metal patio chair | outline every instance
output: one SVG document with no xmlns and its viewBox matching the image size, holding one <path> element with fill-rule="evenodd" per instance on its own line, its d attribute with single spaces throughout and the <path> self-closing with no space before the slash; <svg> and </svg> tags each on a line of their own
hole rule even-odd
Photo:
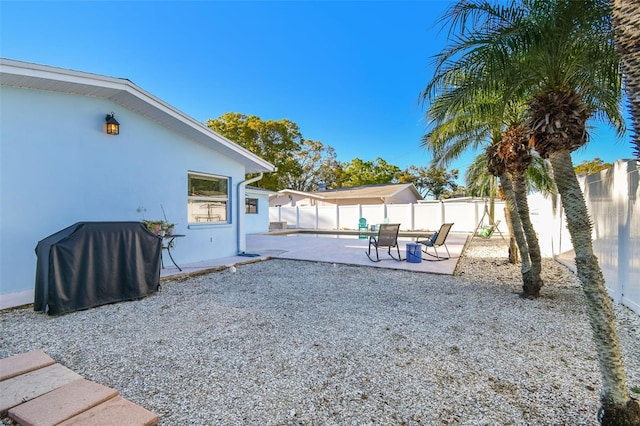
<svg viewBox="0 0 640 426">
<path fill-rule="evenodd" d="M 440 230 L 436 232 L 426 239 L 420 239 L 426 237 L 418 237 L 415 241 L 423 246 L 422 251 L 426 254 L 436 258 L 438 260 L 446 260 L 450 258 L 450 254 L 446 245 L 446 240 L 453 223 L 446 223 L 441 225 Z M 437 251 L 437 247 L 439 247 L 443 245 L 447 252 L 448 257 L 440 257 Z M 428 252 L 428 247 L 432 247 L 434 249 L 435 255 Z"/>
<path fill-rule="evenodd" d="M 369 244 L 368 251 L 365 252 L 371 261 L 376 262 L 382 261 L 379 258 L 378 247 L 387 247 L 389 256 L 396 261 L 402 261 L 400 254 L 398 243 L 398 236 L 400 224 L 380 224 L 378 231 L 378 235 L 370 236 L 369 239 Z M 391 253 L 391 249 L 395 247 L 398 255 L 396 259 Z M 376 259 L 374 260 L 371 256 L 372 245 L 375 249 Z"/>
</svg>

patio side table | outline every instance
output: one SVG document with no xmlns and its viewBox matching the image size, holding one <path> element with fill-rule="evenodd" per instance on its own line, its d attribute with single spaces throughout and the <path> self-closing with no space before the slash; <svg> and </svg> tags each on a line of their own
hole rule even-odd
<svg viewBox="0 0 640 426">
<path fill-rule="evenodd" d="M 176 238 L 184 237 L 187 236 L 183 234 L 179 234 L 167 235 L 166 234 L 162 236 L 159 236 L 163 241 L 162 249 L 165 250 L 166 249 L 169 256 L 172 262 L 179 271 L 183 271 L 177 264 L 172 256 L 171 252 L 171 248 L 173 245 L 173 243 Z M 161 263 L 163 269 L 164 267 L 164 262 L 163 264 L 162 253 L 161 256 Z M 164 240 L 167 240 L 166 245 L 164 244 Z"/>
</svg>

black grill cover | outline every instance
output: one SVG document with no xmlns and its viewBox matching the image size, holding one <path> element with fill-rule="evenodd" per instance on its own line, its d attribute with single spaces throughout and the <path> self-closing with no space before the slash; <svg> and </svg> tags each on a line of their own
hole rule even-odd
<svg viewBox="0 0 640 426">
<path fill-rule="evenodd" d="M 159 287 L 162 241 L 139 222 L 79 222 L 48 237 L 39 242 L 36 247 L 37 261 L 34 306 L 35 311 L 43 311 L 52 315 L 62 314 L 116 302 L 142 298 L 156 292 Z"/>
</svg>

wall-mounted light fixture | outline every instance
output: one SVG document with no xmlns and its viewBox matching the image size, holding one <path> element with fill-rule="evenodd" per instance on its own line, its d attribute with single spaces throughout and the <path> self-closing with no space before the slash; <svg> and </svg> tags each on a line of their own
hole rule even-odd
<svg viewBox="0 0 640 426">
<path fill-rule="evenodd" d="M 105 119 L 106 123 L 106 133 L 109 134 L 114 135 L 118 135 L 119 133 L 119 122 L 114 118 L 114 114 L 112 111 L 111 114 L 107 114 Z"/>
</svg>

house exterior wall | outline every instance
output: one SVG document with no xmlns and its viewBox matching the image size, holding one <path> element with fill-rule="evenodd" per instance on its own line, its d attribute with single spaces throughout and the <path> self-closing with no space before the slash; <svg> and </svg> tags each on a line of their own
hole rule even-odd
<svg viewBox="0 0 640 426">
<path fill-rule="evenodd" d="M 401 191 L 393 196 L 389 197 L 385 197 L 386 204 L 409 204 L 416 203 L 418 200 L 414 193 L 407 189 L 402 191 Z"/>
<path fill-rule="evenodd" d="M 338 206 L 359 204 L 366 205 L 379 205 L 383 203 L 383 200 L 379 197 L 373 197 L 371 198 L 345 199 L 326 200 L 322 200 L 318 201 L 318 206 L 333 206 L 338 205 Z"/>
<path fill-rule="evenodd" d="M 417 198 L 408 189 L 390 197 L 381 197 L 379 196 L 367 198 L 347 198 L 330 200 L 330 199 L 317 201 L 317 206 L 334 206 L 336 205 L 341 206 L 358 205 L 356 204 L 365 205 L 399 204 L 408 204 L 417 202 Z M 299 202 L 298 205 L 302 205 Z"/>
<path fill-rule="evenodd" d="M 247 189 L 246 192 L 246 197 L 258 199 L 258 214 L 245 214 L 245 230 L 247 234 L 267 232 L 269 231 L 269 193 L 264 191 L 258 191 Z"/>
<path fill-rule="evenodd" d="M 164 219 L 162 207 L 169 222 L 176 223 L 176 232 L 187 236 L 177 240 L 173 254 L 178 264 L 234 255 L 237 251 L 237 221 L 236 184 L 244 179 L 244 166 L 222 156 L 212 149 L 187 139 L 163 126 L 106 99 L 6 87 L 0 87 L 0 241 L 0 308 L 32 302 L 36 260 L 34 249 L 38 241 L 79 221 L 126 221 L 148 219 Z M 187 174 L 191 171 L 229 177 L 229 224 L 187 224 Z M 107 135 L 104 130 L 105 115 L 113 111 L 121 125 L 119 136 Z"/>
<path fill-rule="evenodd" d="M 281 206 L 306 206 L 315 205 L 315 200 L 301 194 L 289 193 L 280 194 L 270 199 L 269 204 L 270 207 Z"/>
</svg>

